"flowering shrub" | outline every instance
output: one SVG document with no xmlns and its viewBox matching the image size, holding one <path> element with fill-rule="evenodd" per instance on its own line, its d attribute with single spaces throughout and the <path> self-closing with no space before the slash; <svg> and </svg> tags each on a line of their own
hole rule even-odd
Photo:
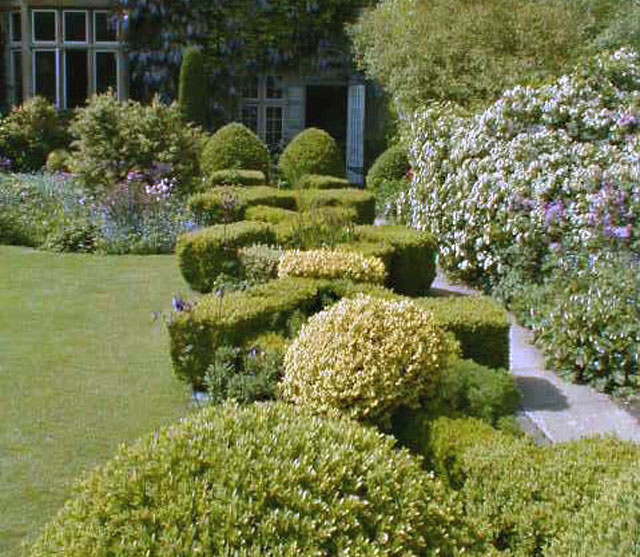
<svg viewBox="0 0 640 557">
<path fill-rule="evenodd" d="M 565 271 L 537 300 L 550 310 L 536 322 L 538 337 L 557 369 L 608 391 L 634 384 L 638 369 L 637 328 L 629 324 L 638 320 L 638 294 L 631 281 L 615 281 L 615 268 L 571 263 L 574 259 L 592 261 L 613 251 L 638 253 L 640 246 L 640 67 L 639 53 L 624 49 L 612 54 L 604 54 L 547 86 L 536 88 L 518 87 L 506 92 L 495 104 L 479 115 L 463 119 L 450 108 L 428 110 L 415 121 L 412 153 L 416 175 L 405 197 L 408 218 L 414 226 L 430 230 L 439 240 L 441 265 L 464 280 L 497 289 L 507 297 L 525 284 L 541 282 L 559 263 Z"/>
<path fill-rule="evenodd" d="M 386 272 L 384 264 L 378 257 L 367 257 L 359 253 L 325 249 L 304 251 L 296 250 L 285 251 L 280 259 L 278 276 L 296 276 L 300 277 L 333 279 L 342 278 L 358 282 L 366 282 L 378 284 L 384 284 Z"/>
<path fill-rule="evenodd" d="M 312 316 L 288 349 L 285 356 L 284 375 L 281 385 L 281 394 L 286 399 L 321 412 L 338 409 L 357 419 L 374 422 L 388 428 L 393 413 L 400 407 L 415 408 L 432 395 L 441 374 L 454 350 L 454 342 L 436 324 L 432 314 L 408 300 L 396 302 L 363 296 L 344 299 L 328 309 Z"/>
<path fill-rule="evenodd" d="M 448 109 L 442 117 L 437 109 L 429 109 L 416 120 L 413 131 L 415 139 L 412 148 L 416 174 L 408 194 L 408 219 L 416 226 L 430 229 L 440 241 L 440 261 L 443 266 L 472 282 L 495 282 L 518 259 L 526 263 L 525 273 L 535 275 L 544 256 L 560 241 L 584 248 L 599 245 L 616 236 L 635 244 L 638 230 L 635 217 L 640 209 L 640 148 L 638 119 L 640 115 L 640 60 L 637 53 L 626 49 L 602 57 L 547 86 L 537 88 L 517 87 L 507 92 L 489 109 L 471 118 L 461 118 Z"/>
</svg>

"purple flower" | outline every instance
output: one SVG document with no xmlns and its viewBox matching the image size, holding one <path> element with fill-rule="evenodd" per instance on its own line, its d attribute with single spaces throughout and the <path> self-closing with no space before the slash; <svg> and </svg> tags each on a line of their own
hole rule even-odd
<svg viewBox="0 0 640 557">
<path fill-rule="evenodd" d="M 12 166 L 12 161 L 10 158 L 6 157 L 0 157 L 0 172 L 9 172 Z"/>
<path fill-rule="evenodd" d="M 179 296 L 172 299 L 172 306 L 174 311 L 179 312 L 184 312 L 189 311 L 193 308 L 190 303 L 185 301 Z"/>
<path fill-rule="evenodd" d="M 632 113 L 626 113 L 621 118 L 618 123 L 621 128 L 625 128 L 631 131 L 635 129 L 640 125 L 640 121 L 636 115 Z"/>
<path fill-rule="evenodd" d="M 609 238 L 613 238 L 621 240 L 627 240 L 631 237 L 632 231 L 632 227 L 629 225 L 625 226 L 618 226 L 616 227 L 606 226 L 603 231 L 604 236 Z"/>
<path fill-rule="evenodd" d="M 564 206 L 562 201 L 555 201 L 546 206 L 545 211 L 545 221 L 548 226 L 555 224 L 557 224 L 564 219 L 565 213 Z"/>
</svg>

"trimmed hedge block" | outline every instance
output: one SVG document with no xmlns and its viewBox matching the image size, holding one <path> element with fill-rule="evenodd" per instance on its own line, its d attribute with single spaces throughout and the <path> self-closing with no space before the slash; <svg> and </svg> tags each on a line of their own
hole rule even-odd
<svg viewBox="0 0 640 557">
<path fill-rule="evenodd" d="M 376 249 L 367 246 L 371 244 L 386 245 L 393 247 L 393 254 L 383 259 L 387 265 L 388 273 L 386 285 L 400 293 L 412 296 L 427 295 L 436 274 L 436 257 L 437 247 L 434 239 L 429 233 L 415 230 L 402 226 L 358 226 L 355 231 L 355 236 L 367 250 Z"/>
<path fill-rule="evenodd" d="M 290 222 L 298 217 L 298 212 L 278 207 L 274 207 L 266 205 L 256 205 L 246 209 L 245 217 L 247 220 L 265 222 L 271 224 L 278 224 L 282 222 Z"/>
<path fill-rule="evenodd" d="M 176 250 L 181 271 L 185 279 L 193 289 L 202 292 L 209 292 L 215 280 L 220 273 L 236 274 L 240 265 L 237 253 L 238 248 L 255 244 L 267 244 L 275 242 L 275 236 L 269 226 L 263 223 L 243 221 L 226 225 L 216 225 L 183 235 L 178 238 Z"/>
<path fill-rule="evenodd" d="M 432 311 L 441 325 L 455 335 L 461 345 L 463 357 L 477 362 L 492 368 L 502 368 L 509 369 L 509 331 L 510 327 L 508 314 L 504 308 L 489 297 L 483 296 L 463 297 L 422 298 L 415 300 L 418 304 Z"/>
<path fill-rule="evenodd" d="M 375 196 L 370 192 L 354 188 L 345 188 L 343 189 L 311 190 L 301 190 L 297 192 L 297 198 L 298 210 L 303 211 L 310 211 L 322 207 L 339 207 L 352 208 L 357 212 L 356 224 L 369 224 L 374 222 L 375 218 Z"/>
<path fill-rule="evenodd" d="M 238 249 L 238 257 L 243 269 L 244 273 L 248 280 L 255 282 L 265 282 L 276 278 L 278 274 L 278 268 L 282 250 L 278 248 L 265 245 L 254 245 Z"/>
<path fill-rule="evenodd" d="M 265 173 L 259 170 L 224 169 L 215 171 L 206 177 L 206 186 L 209 188 L 226 185 L 229 186 L 251 186 L 266 185 L 267 181 Z"/>
<path fill-rule="evenodd" d="M 264 332 L 277 332 L 286 330 L 288 321 L 294 313 L 299 311 L 307 315 L 321 309 L 319 297 L 322 282 L 305 279 L 283 278 L 253 287 L 243 291 L 236 291 L 222 297 L 213 294 L 202 297 L 192 310 L 175 314 L 169 325 L 171 352 L 174 373 L 180 379 L 191 384 L 196 388 L 202 388 L 206 371 L 211 362 L 216 348 L 221 344 L 240 345 Z"/>
<path fill-rule="evenodd" d="M 352 186 L 348 180 L 344 178 L 340 178 L 333 176 L 314 174 L 307 174 L 298 180 L 296 187 L 298 189 L 317 189 L 321 190 L 332 189 L 350 188 Z"/>
<path fill-rule="evenodd" d="M 240 188 L 239 194 L 242 200 L 246 202 L 247 206 L 265 205 L 275 207 L 279 207 L 284 209 L 297 210 L 296 192 L 278 189 L 274 187 L 264 186 L 253 186 L 251 187 Z"/>
</svg>

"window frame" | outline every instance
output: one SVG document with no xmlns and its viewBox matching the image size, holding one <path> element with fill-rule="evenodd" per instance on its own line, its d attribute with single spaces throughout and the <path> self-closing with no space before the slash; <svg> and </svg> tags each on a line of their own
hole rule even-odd
<svg viewBox="0 0 640 557">
<path fill-rule="evenodd" d="M 14 47 L 22 44 L 22 24 L 21 11 L 14 10 L 9 13 L 9 45 Z M 19 33 L 20 31 L 20 40 L 14 40 L 14 32 L 15 28 L 14 21 L 14 16 L 17 15 L 20 22 Z"/>
<path fill-rule="evenodd" d="M 96 15 L 101 14 L 105 14 L 108 20 L 111 11 L 102 9 L 97 9 L 92 11 L 92 39 L 93 39 L 91 44 L 96 45 L 106 46 L 111 45 L 111 46 L 118 45 L 119 41 L 119 25 L 116 25 L 116 29 L 114 31 L 115 36 L 114 40 L 110 41 L 104 41 L 98 40 L 97 35 Z"/>
<path fill-rule="evenodd" d="M 92 64 L 91 87 L 94 93 L 94 94 L 98 93 L 97 88 L 98 71 L 97 60 L 97 54 L 114 54 L 116 61 L 116 95 L 118 95 L 121 89 L 120 70 L 120 57 L 117 50 L 109 49 L 99 49 L 93 49 L 92 54 Z"/>
<path fill-rule="evenodd" d="M 35 8 L 31 10 L 31 32 L 33 44 L 39 46 L 51 46 L 58 45 L 60 41 L 59 33 L 60 29 L 59 18 L 58 14 L 60 10 L 54 8 L 52 9 L 47 8 L 45 9 Z M 54 13 L 55 37 L 53 41 L 38 40 L 36 37 L 36 32 L 35 19 L 38 13 Z"/>
<path fill-rule="evenodd" d="M 64 45 L 87 45 L 91 44 L 90 40 L 89 17 L 89 10 L 83 9 L 61 9 L 62 19 L 62 37 L 60 42 Z M 67 40 L 66 37 L 66 17 L 65 17 L 67 13 L 81 13 L 85 15 L 85 40 L 81 41 Z"/>
<path fill-rule="evenodd" d="M 243 111 L 246 106 L 257 106 L 257 128 L 256 133 L 271 151 L 277 149 L 277 144 L 270 145 L 267 141 L 267 113 L 269 108 L 281 108 L 281 135 L 279 143 L 284 139 L 286 128 L 287 98 L 284 77 L 274 74 L 261 75 L 257 76 L 257 97 L 242 97 L 239 109 L 239 121 L 244 122 L 243 117 Z M 280 84 L 281 97 L 268 97 L 267 94 L 269 78 L 275 79 L 275 85 Z"/>
<path fill-rule="evenodd" d="M 55 55 L 55 91 L 56 91 L 54 104 L 56 108 L 61 109 L 60 88 L 60 49 L 57 47 L 50 47 L 48 48 L 36 48 L 32 49 L 32 86 L 34 95 L 38 95 L 37 88 L 37 66 L 36 61 L 37 53 L 42 52 L 53 52 Z"/>
</svg>

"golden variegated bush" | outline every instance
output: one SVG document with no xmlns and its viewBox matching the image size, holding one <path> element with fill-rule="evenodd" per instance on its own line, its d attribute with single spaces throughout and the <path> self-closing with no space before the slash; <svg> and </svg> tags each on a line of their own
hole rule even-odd
<svg viewBox="0 0 640 557">
<path fill-rule="evenodd" d="M 366 296 L 359 296 L 352 299 L 344 299 L 326 310 L 311 317 L 287 351 L 281 393 L 284 398 L 322 413 L 337 408 L 353 418 L 376 423 L 384 428 L 388 427 L 393 414 L 400 406 L 414 408 L 428 400 L 457 345 L 436 323 L 432 314 L 409 300 L 395 302 Z"/>
<path fill-rule="evenodd" d="M 340 279 L 344 278 L 357 282 L 364 282 L 378 284 L 384 284 L 386 271 L 382 260 L 373 256 L 365 256 L 359 253 L 327 249 L 319 249 L 306 251 L 294 250 L 285 251 L 280 260 L 278 273 L 279 277 L 290 276 L 313 278 Z"/>
</svg>

